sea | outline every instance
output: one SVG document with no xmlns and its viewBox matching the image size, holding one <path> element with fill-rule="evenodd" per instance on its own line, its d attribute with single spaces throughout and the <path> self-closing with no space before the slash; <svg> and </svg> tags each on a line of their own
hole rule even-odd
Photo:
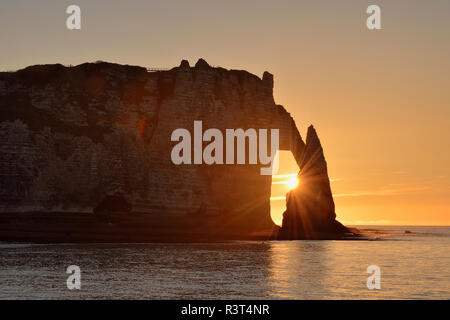
<svg viewBox="0 0 450 320">
<path fill-rule="evenodd" d="M 0 299 L 450 299 L 450 227 L 375 226 L 365 227 L 357 226 L 372 235 L 368 241 L 237 241 L 221 243 L 155 244 L 128 243 L 124 244 L 46 244 L 0 243 Z"/>
</svg>

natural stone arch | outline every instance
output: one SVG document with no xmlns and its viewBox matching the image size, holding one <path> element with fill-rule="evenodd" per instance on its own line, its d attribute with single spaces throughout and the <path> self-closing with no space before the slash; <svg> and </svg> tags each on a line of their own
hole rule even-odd
<svg viewBox="0 0 450 320">
<path fill-rule="evenodd" d="M 277 225 L 281 226 L 282 222 L 283 213 L 286 209 L 286 195 L 290 190 L 287 182 L 292 179 L 295 179 L 300 169 L 296 160 L 293 153 L 289 150 L 279 150 L 279 169 L 278 173 L 272 176 L 272 182 L 270 198 L 270 214 L 273 222 Z"/>
</svg>

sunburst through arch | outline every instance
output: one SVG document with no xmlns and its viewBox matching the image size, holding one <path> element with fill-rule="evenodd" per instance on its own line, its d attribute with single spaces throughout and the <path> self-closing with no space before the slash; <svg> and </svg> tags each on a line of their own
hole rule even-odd
<svg viewBox="0 0 450 320">
<path fill-rule="evenodd" d="M 283 213 L 286 209 L 286 193 L 290 190 L 298 187 L 302 183 L 296 178 L 300 169 L 291 151 L 287 151 L 279 150 L 279 169 L 278 173 L 272 176 L 272 181 L 270 203 L 270 211 L 271 217 L 274 223 L 281 226 L 282 222 Z"/>
</svg>

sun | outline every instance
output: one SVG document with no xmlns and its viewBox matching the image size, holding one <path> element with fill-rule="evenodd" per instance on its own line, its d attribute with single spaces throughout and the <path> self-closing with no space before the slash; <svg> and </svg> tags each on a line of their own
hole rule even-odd
<svg viewBox="0 0 450 320">
<path fill-rule="evenodd" d="M 288 184 L 289 189 L 295 189 L 298 185 L 299 182 L 297 177 L 295 177 L 291 179 L 286 182 L 287 186 Z"/>
</svg>

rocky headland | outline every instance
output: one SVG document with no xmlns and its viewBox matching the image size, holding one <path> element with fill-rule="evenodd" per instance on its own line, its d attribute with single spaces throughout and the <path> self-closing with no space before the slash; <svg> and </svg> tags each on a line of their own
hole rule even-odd
<svg viewBox="0 0 450 320">
<path fill-rule="evenodd" d="M 310 128 L 304 143 L 293 119 L 284 107 L 276 104 L 273 97 L 273 76 L 266 71 L 261 78 L 245 71 L 211 67 L 201 58 L 193 67 L 186 61 L 169 70 L 150 71 L 142 67 L 100 62 L 67 67 L 59 64 L 30 66 L 17 72 L 0 72 L 0 240 L 53 242 L 212 241 L 230 239 L 303 239 L 341 238 L 349 231 L 336 220 L 323 151 L 314 128 Z M 202 120 L 204 128 L 263 128 L 280 130 L 280 150 L 291 150 L 300 168 L 301 187 L 289 193 L 282 228 L 275 226 L 270 217 L 271 176 L 260 175 L 260 165 L 175 165 L 170 158 L 172 131 L 178 128 L 192 128 L 195 120 Z"/>
</svg>

